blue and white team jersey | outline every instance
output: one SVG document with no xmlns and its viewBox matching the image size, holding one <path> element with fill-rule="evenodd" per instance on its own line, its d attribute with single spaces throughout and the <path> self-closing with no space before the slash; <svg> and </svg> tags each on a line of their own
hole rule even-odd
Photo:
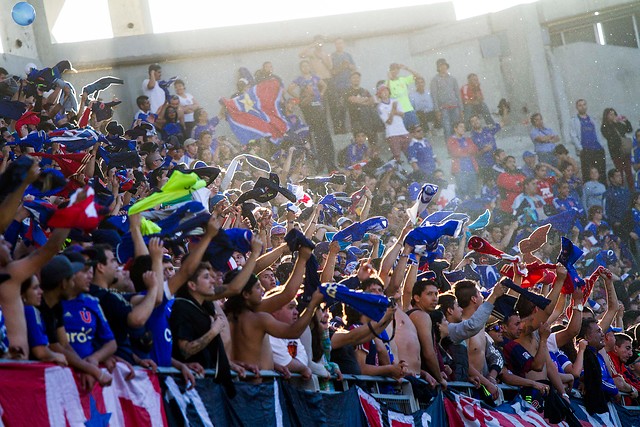
<svg viewBox="0 0 640 427">
<path fill-rule="evenodd" d="M 64 325 L 69 343 L 82 359 L 89 356 L 99 349 L 106 343 L 115 339 L 107 321 L 101 308 L 98 299 L 88 294 L 80 294 L 76 299 L 62 301 L 63 317 Z"/>
<path fill-rule="evenodd" d="M 167 283 L 165 280 L 163 298 L 161 304 L 154 309 L 145 326 L 152 333 L 153 339 L 153 344 L 150 353 L 150 357 L 159 367 L 171 367 L 172 347 L 172 336 L 169 324 L 169 320 L 174 300 L 168 289 Z"/>
</svg>

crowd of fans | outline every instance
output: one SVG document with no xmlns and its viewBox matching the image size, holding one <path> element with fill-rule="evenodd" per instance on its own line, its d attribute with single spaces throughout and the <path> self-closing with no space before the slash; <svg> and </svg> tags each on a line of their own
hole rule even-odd
<svg viewBox="0 0 640 427">
<path fill-rule="evenodd" d="M 264 138 L 243 146 L 215 132 L 225 113 L 205 111 L 179 78 L 163 80 L 161 66 L 153 63 L 135 101 L 139 109 L 129 127 L 110 120 L 119 101 L 104 102 L 98 92 L 123 81 L 110 75 L 83 88 L 80 94 L 64 78 L 71 65 L 67 60 L 47 69 L 30 68 L 19 78 L 0 68 L 2 162 L 0 168 L 0 278 L 0 353 L 6 358 L 41 360 L 75 368 L 84 387 L 108 386 L 116 362 L 152 369 L 172 366 L 181 371 L 189 387 L 210 367 L 232 395 L 232 369 L 242 378 L 261 369 L 319 377 L 322 389 L 333 390 L 342 374 L 381 375 L 410 381 L 417 397 L 426 402 L 450 381 L 470 381 L 479 397 L 494 406 L 501 398 L 500 382 L 521 387 L 520 393 L 538 409 L 552 408 L 559 400 L 582 394 L 590 412 L 603 412 L 609 400 L 637 403 L 640 386 L 640 201 L 634 171 L 640 167 L 640 147 L 628 120 L 607 107 L 600 122 L 587 114 L 587 101 L 578 99 L 570 137 L 579 158 L 573 158 L 555 131 L 546 127 L 540 114 L 531 115 L 531 149 L 518 160 L 495 141 L 509 114 L 508 101 L 500 101 L 500 114 L 493 114 L 484 101 L 479 78 L 473 73 L 461 88 L 442 58 L 428 87 L 421 73 L 394 62 L 375 88 L 375 96 L 360 86 L 361 75 L 341 38 L 335 41 L 335 52 L 327 53 L 325 39 L 318 37 L 300 53 L 300 76 L 287 86 L 267 61 L 255 73 L 239 70 L 237 98 L 265 80 L 278 79 L 287 95 L 280 107 L 291 128 L 278 144 Z M 383 318 L 376 322 L 350 306 L 325 300 L 316 285 L 339 282 L 364 293 L 387 296 L 391 302 Z M 350 130 L 354 142 L 336 153 L 332 136 Z M 450 159 L 437 159 L 432 144 L 443 135 Z M 604 138 L 615 169 L 605 170 Z M 332 240 L 335 233 L 346 230 L 354 237 L 343 241 Z M 441 232 L 453 220 L 457 232 Z M 376 228 L 357 228 L 375 218 Z M 425 188 L 437 190 L 425 200 Z M 420 212 L 410 211 L 417 198 Z"/>
</svg>

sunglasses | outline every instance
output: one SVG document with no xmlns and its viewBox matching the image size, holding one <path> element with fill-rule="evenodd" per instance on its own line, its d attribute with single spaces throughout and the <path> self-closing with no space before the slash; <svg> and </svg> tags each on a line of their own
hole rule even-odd
<svg viewBox="0 0 640 427">
<path fill-rule="evenodd" d="M 494 331 L 495 332 L 500 332 L 501 328 L 500 325 L 496 324 L 494 325 L 492 325 L 486 328 L 485 331 L 488 332 Z"/>
</svg>

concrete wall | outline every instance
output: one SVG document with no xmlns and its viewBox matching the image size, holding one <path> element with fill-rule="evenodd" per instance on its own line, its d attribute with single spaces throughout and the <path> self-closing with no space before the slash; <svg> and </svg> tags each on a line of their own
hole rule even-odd
<svg viewBox="0 0 640 427">
<path fill-rule="evenodd" d="M 568 98 L 565 102 L 565 107 L 573 112 L 575 99 L 583 98 L 588 101 L 589 110 L 591 114 L 601 120 L 603 108 L 612 107 L 619 113 L 628 117 L 635 129 L 639 125 L 638 120 L 640 116 L 640 75 L 637 71 L 640 67 L 640 57 L 637 49 L 614 46 L 602 46 L 590 43 L 576 43 L 555 48 L 553 52 L 556 60 L 561 69 Z"/>
</svg>

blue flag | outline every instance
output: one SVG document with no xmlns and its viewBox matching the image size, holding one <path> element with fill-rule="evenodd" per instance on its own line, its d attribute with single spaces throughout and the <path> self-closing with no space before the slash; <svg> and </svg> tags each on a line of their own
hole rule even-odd
<svg viewBox="0 0 640 427">
<path fill-rule="evenodd" d="M 389 299 L 385 296 L 360 292 L 350 289 L 343 285 L 336 283 L 325 283 L 320 286 L 320 290 L 330 304 L 336 301 L 346 304 L 375 321 L 380 321 L 384 315 L 390 303 Z"/>
</svg>

